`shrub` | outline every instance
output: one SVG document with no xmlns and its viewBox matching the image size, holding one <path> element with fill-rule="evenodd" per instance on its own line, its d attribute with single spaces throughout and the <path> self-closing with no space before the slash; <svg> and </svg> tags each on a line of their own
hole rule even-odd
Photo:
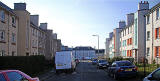
<svg viewBox="0 0 160 81">
<path fill-rule="evenodd" d="M 5 68 L 5 70 L 9 69 L 13 69 L 20 70 L 26 73 L 27 74 L 32 75 L 30 76 L 34 76 L 34 75 L 39 73 L 40 72 L 44 71 L 44 70 L 49 68 L 50 66 L 51 68 L 52 63 L 51 65 L 50 61 L 46 61 L 44 56 L 2 56 L 4 57 L 0 57 L 0 67 L 1 71 L 2 69 L 4 70 Z M 52 62 L 54 63 L 53 60 Z"/>
</svg>

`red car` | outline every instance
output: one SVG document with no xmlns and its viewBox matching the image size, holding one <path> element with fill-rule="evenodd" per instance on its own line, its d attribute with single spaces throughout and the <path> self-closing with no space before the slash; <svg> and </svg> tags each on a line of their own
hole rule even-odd
<svg viewBox="0 0 160 81">
<path fill-rule="evenodd" d="M 0 81 L 39 81 L 39 78 L 32 78 L 26 74 L 18 70 L 0 70 Z"/>
</svg>

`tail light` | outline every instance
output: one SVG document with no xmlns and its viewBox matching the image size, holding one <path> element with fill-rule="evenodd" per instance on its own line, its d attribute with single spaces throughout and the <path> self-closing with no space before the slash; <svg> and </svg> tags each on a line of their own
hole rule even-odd
<svg viewBox="0 0 160 81">
<path fill-rule="evenodd" d="M 134 67 L 136 68 L 133 68 L 133 70 L 138 71 L 138 67 Z"/>
<path fill-rule="evenodd" d="M 121 72 L 125 70 L 121 68 L 120 68 L 119 67 L 118 72 Z"/>
</svg>

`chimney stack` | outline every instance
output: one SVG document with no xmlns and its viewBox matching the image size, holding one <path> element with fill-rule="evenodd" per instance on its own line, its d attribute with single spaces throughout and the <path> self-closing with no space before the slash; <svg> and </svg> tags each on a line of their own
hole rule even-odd
<svg viewBox="0 0 160 81">
<path fill-rule="evenodd" d="M 35 25 L 38 27 L 39 25 L 39 15 L 30 15 L 30 21 Z"/>
<path fill-rule="evenodd" d="M 127 26 L 130 26 L 134 21 L 134 13 L 129 13 L 131 14 L 127 14 Z"/>
<path fill-rule="evenodd" d="M 40 23 L 40 28 L 45 29 L 43 30 L 47 30 L 47 27 L 48 23 Z"/>
<path fill-rule="evenodd" d="M 141 1 L 138 5 L 138 10 L 144 10 L 149 9 L 149 5 L 148 1 L 144 1 L 144 2 Z"/>
<path fill-rule="evenodd" d="M 126 26 L 126 25 L 125 21 L 119 21 L 119 28 L 125 28 Z"/>
<path fill-rule="evenodd" d="M 14 10 L 26 10 L 26 3 L 14 3 Z"/>
</svg>

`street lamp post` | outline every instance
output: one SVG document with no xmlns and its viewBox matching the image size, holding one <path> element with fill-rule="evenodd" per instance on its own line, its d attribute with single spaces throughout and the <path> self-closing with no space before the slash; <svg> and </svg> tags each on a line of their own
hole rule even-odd
<svg viewBox="0 0 160 81">
<path fill-rule="evenodd" d="M 97 36 L 98 38 L 98 58 L 99 56 L 99 35 L 91 35 L 93 36 Z"/>
</svg>

